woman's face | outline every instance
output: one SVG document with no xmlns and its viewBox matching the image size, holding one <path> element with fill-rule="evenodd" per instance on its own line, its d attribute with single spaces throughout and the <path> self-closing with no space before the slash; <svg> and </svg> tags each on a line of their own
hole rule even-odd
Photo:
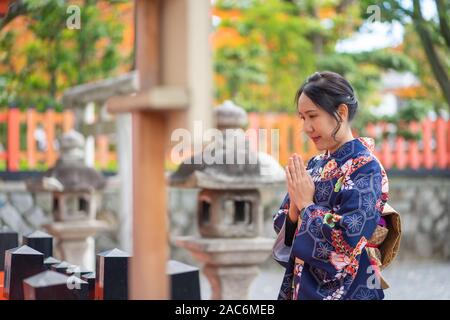
<svg viewBox="0 0 450 320">
<path fill-rule="evenodd" d="M 315 144 L 316 148 L 319 150 L 335 150 L 340 144 L 340 137 L 346 123 L 342 123 L 340 128 L 336 135 L 336 141 L 333 139 L 332 134 L 338 124 L 335 118 L 322 109 L 317 107 L 309 97 L 303 93 L 299 96 L 297 108 L 303 126 L 303 130 Z"/>
</svg>

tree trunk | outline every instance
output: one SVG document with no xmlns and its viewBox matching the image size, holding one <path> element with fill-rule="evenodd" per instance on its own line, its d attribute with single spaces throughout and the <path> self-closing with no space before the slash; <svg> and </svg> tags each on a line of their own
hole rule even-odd
<svg viewBox="0 0 450 320">
<path fill-rule="evenodd" d="M 413 21 L 422 44 L 424 48 L 425 53 L 429 62 L 433 73 L 439 85 L 442 92 L 444 98 L 449 108 L 450 108 L 450 80 L 446 70 L 435 49 L 432 41 L 431 36 L 426 28 L 424 19 L 423 18 L 420 6 L 420 0 L 414 0 L 413 2 L 414 6 Z"/>
</svg>

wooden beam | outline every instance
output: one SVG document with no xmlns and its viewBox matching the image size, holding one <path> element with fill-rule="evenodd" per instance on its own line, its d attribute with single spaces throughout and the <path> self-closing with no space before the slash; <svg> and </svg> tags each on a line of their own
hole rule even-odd
<svg viewBox="0 0 450 320">
<path fill-rule="evenodd" d="M 78 107 L 84 107 L 86 104 L 91 102 L 102 103 L 112 96 L 121 95 L 126 95 L 139 91 L 139 77 L 137 71 L 133 71 L 128 73 L 120 75 L 119 76 L 98 81 L 79 85 L 66 90 L 65 91 L 62 98 L 62 102 L 65 107 L 73 108 Z"/>
<path fill-rule="evenodd" d="M 81 133 L 85 136 L 91 136 L 89 135 L 95 136 L 101 134 L 112 134 L 117 132 L 116 123 L 115 121 L 108 121 L 106 122 L 101 122 L 90 124 L 82 124 L 80 129 Z"/>
<path fill-rule="evenodd" d="M 189 106 L 189 98 L 187 90 L 183 87 L 169 86 L 156 86 L 145 92 L 140 92 L 134 95 L 128 96 L 118 96 L 112 97 L 106 101 L 106 106 L 109 113 L 118 113 L 148 110 L 161 110 L 161 111 L 185 109 Z"/>
</svg>

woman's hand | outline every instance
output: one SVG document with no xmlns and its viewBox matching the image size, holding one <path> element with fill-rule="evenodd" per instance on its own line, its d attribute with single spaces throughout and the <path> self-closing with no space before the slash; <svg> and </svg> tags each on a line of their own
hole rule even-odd
<svg viewBox="0 0 450 320">
<path fill-rule="evenodd" d="M 289 162 L 285 169 L 286 170 L 287 184 L 288 191 L 291 202 L 290 206 L 295 205 L 299 211 L 300 210 L 312 203 L 314 195 L 315 187 L 314 183 L 311 177 L 306 170 L 302 160 L 301 156 L 294 153 L 289 159 Z"/>
</svg>

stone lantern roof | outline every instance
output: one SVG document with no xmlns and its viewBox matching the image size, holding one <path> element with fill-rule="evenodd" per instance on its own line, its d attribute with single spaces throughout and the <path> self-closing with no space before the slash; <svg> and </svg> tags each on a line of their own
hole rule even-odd
<svg viewBox="0 0 450 320">
<path fill-rule="evenodd" d="M 205 147 L 202 152 L 203 160 L 200 164 L 196 164 L 195 158 L 200 156 L 198 154 L 191 157 L 188 161 L 184 161 L 174 173 L 169 176 L 169 184 L 174 187 L 191 188 L 222 189 L 257 189 L 264 187 L 281 184 L 285 182 L 285 172 L 276 159 L 266 153 L 260 152 L 251 149 L 249 141 L 245 134 L 244 128 L 247 124 L 248 120 L 246 111 L 229 100 L 225 102 L 214 110 L 217 127 L 220 130 L 222 139 L 215 139 L 213 143 Z M 205 155 L 214 155 L 215 160 L 218 158 L 223 159 L 222 163 L 211 162 L 210 164 L 204 160 Z M 226 147 L 232 145 L 236 146 L 235 142 L 229 143 L 231 139 L 245 142 L 243 143 L 237 143 L 237 147 L 233 148 Z M 230 163 L 227 163 L 226 158 L 234 160 Z M 245 160 L 240 162 L 235 161 L 240 158 Z"/>
<path fill-rule="evenodd" d="M 85 141 L 83 136 L 75 130 L 71 130 L 63 135 L 59 141 L 60 145 L 61 154 L 54 167 L 46 171 L 43 176 L 35 180 L 31 180 L 27 181 L 27 188 L 32 191 L 48 191 L 71 192 L 89 192 L 103 189 L 106 183 L 106 179 L 102 175 L 102 174 L 94 169 L 89 167 L 84 164 L 84 147 Z"/>
</svg>

